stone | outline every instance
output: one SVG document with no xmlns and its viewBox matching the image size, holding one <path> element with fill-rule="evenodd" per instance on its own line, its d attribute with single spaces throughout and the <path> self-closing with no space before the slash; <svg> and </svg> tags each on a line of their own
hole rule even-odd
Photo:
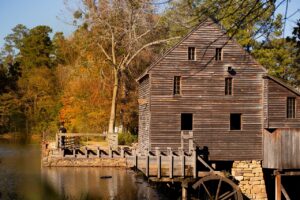
<svg viewBox="0 0 300 200">
<path fill-rule="evenodd" d="M 235 176 L 235 179 L 239 181 L 242 181 L 244 177 L 242 176 Z"/>
<path fill-rule="evenodd" d="M 254 177 L 254 174 L 252 173 L 244 173 L 243 175 L 246 177 Z"/>
<path fill-rule="evenodd" d="M 261 181 L 250 181 L 249 183 L 253 185 L 260 185 L 261 183 Z"/>
<path fill-rule="evenodd" d="M 251 176 L 250 181 L 262 181 L 263 179 L 263 177 L 259 176 L 261 177 L 252 177 Z"/>
</svg>

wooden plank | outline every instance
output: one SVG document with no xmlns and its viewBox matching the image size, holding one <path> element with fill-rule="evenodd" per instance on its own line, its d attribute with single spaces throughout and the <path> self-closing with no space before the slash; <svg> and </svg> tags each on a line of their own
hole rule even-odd
<svg viewBox="0 0 300 200">
<path fill-rule="evenodd" d="M 286 200 L 291 200 L 288 194 L 282 184 L 281 185 L 281 189 L 282 193 L 284 196 Z"/>
<path fill-rule="evenodd" d="M 277 173 L 275 176 L 275 200 L 281 200 L 281 177 L 280 173 Z"/>
<path fill-rule="evenodd" d="M 156 168 L 157 166 L 157 177 L 160 178 L 161 178 L 161 154 L 159 149 L 157 146 L 156 150 L 157 164 Z"/>
</svg>

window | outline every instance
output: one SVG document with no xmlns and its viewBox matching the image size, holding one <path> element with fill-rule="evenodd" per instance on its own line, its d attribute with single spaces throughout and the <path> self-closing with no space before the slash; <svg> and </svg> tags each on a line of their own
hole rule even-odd
<svg viewBox="0 0 300 200">
<path fill-rule="evenodd" d="M 174 76 L 173 90 L 173 94 L 176 95 L 180 95 L 181 77 L 179 76 Z"/>
<path fill-rule="evenodd" d="M 216 48 L 215 59 L 216 60 L 222 60 L 223 55 L 222 54 L 222 48 Z"/>
<path fill-rule="evenodd" d="M 230 130 L 241 130 L 241 114 L 230 114 Z"/>
<path fill-rule="evenodd" d="M 225 95 L 232 95 L 232 78 L 225 78 Z"/>
<path fill-rule="evenodd" d="M 188 47 L 188 60 L 195 60 L 195 47 Z"/>
<path fill-rule="evenodd" d="M 295 118 L 295 113 L 296 109 L 295 104 L 295 97 L 288 97 L 287 100 L 287 118 Z"/>
<path fill-rule="evenodd" d="M 181 130 L 193 130 L 193 114 L 191 113 L 182 113 L 181 116 Z"/>
</svg>

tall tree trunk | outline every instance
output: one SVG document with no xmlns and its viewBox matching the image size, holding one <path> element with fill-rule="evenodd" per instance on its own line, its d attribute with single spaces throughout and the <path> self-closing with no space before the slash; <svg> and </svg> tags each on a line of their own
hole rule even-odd
<svg viewBox="0 0 300 200">
<path fill-rule="evenodd" d="M 119 87 L 119 71 L 118 69 L 114 69 L 114 79 L 113 94 L 111 104 L 111 111 L 110 115 L 109 124 L 108 133 L 114 133 L 114 130 L 116 118 L 116 114 L 117 98 Z"/>
</svg>

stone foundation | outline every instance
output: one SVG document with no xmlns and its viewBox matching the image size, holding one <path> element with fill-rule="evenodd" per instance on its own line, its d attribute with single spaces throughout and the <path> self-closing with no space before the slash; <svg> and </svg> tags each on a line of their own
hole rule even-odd
<svg viewBox="0 0 300 200">
<path fill-rule="evenodd" d="M 267 200 L 267 196 L 265 183 L 262 168 L 261 161 L 251 160 L 253 161 L 235 161 L 233 164 L 232 170 L 232 174 L 235 178 L 235 179 L 239 181 L 239 187 L 240 187 L 243 194 L 247 197 L 252 200 Z"/>
<path fill-rule="evenodd" d="M 55 157 L 47 156 L 49 157 L 44 157 L 42 160 L 42 166 L 45 167 L 128 167 L 127 163 L 126 158 L 68 158 L 64 157 L 64 158 Z"/>
</svg>

